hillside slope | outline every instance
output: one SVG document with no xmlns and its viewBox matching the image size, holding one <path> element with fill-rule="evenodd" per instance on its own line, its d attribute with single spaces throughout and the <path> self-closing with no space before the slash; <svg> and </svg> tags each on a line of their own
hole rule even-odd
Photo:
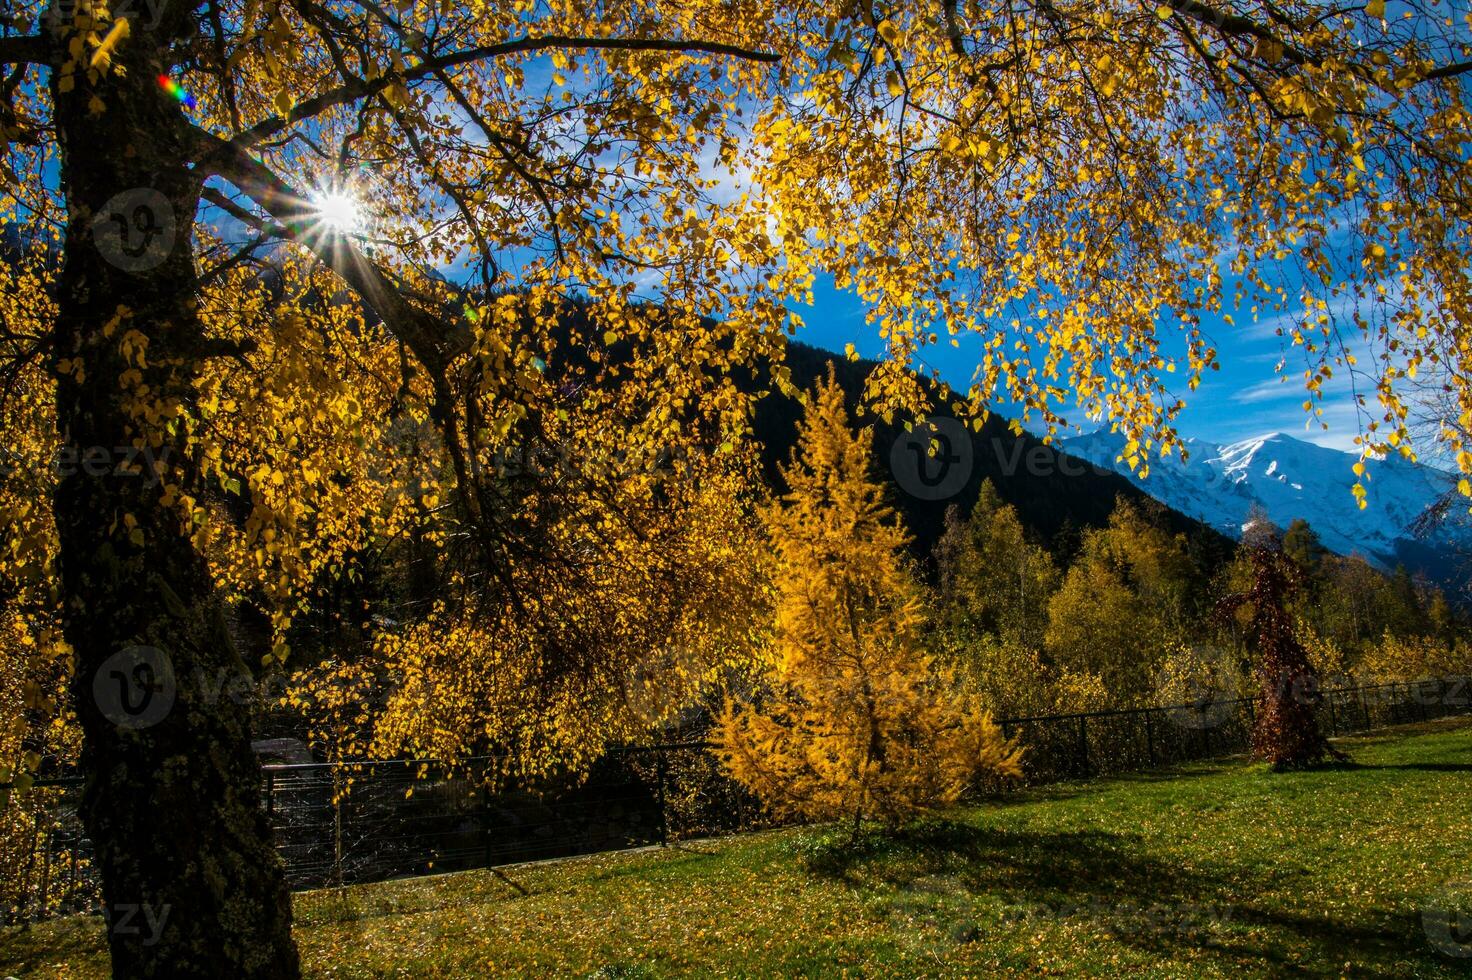
<svg viewBox="0 0 1472 980">
<path fill-rule="evenodd" d="M 991 479 L 1003 500 L 1015 506 L 1023 523 L 1065 558 L 1070 554 L 1078 529 L 1105 525 L 1119 497 L 1156 510 L 1165 526 L 1188 537 L 1204 565 L 1213 566 L 1230 552 L 1230 541 L 1219 532 L 1184 514 L 1156 505 L 1152 496 L 1121 475 L 1065 454 L 1029 434 L 1013 435 L 1005 421 L 993 416 L 979 432 L 972 432 L 942 409 L 933 422 L 942 450 L 934 459 L 924 453 L 930 437 L 906 432 L 901 419 L 891 426 L 865 412 L 858 417 L 875 428 L 875 471 L 892 483 L 894 501 L 915 538 L 917 555 L 927 556 L 944 529 L 945 512 L 952 504 L 969 514 L 984 480 Z M 769 480 L 781 487 L 778 466 L 790 460 L 802 411 L 797 401 L 774 392 L 760 401 L 754 425 Z M 858 408 L 865 378 L 876 365 L 871 361 L 849 361 L 842 356 L 799 343 L 790 344 L 788 362 L 795 385 L 807 390 L 834 365 L 838 380 L 848 396 L 851 411 Z"/>
</svg>

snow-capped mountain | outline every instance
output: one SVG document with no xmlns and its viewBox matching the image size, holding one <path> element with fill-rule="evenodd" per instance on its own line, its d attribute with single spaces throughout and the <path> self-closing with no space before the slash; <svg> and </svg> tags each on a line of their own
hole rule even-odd
<svg viewBox="0 0 1472 980">
<path fill-rule="evenodd" d="M 1221 446 L 1194 438 L 1186 441 L 1190 459 L 1151 459 L 1148 477 L 1140 480 L 1123 462 L 1115 462 L 1126 444 L 1123 435 L 1102 431 L 1058 441 L 1062 451 L 1123 475 L 1145 491 L 1175 509 L 1238 538 L 1253 503 L 1261 506 L 1275 523 L 1284 527 L 1295 518 L 1306 519 L 1329 549 L 1345 555 L 1357 553 L 1385 568 L 1404 561 L 1409 567 L 1444 564 L 1423 552 L 1447 552 L 1467 535 L 1444 528 L 1427 540 L 1417 540 L 1411 525 L 1457 481 L 1446 472 L 1397 457 L 1365 461 L 1367 507 L 1361 511 L 1352 493 L 1354 456 L 1278 433 Z M 1438 579 L 1442 570 L 1426 568 Z"/>
</svg>

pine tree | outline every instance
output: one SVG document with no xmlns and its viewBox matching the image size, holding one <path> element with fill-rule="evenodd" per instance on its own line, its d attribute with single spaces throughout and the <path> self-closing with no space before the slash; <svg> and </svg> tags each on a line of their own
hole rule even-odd
<svg viewBox="0 0 1472 980">
<path fill-rule="evenodd" d="M 780 813 L 818 819 L 882 819 L 891 826 L 920 811 L 951 803 L 983 773 L 1019 775 L 1020 750 L 1008 742 L 975 699 L 959 693 L 954 677 L 922 650 L 923 608 L 921 593 L 903 557 L 908 538 L 897 515 L 884 501 L 884 487 L 869 475 L 871 433 L 852 433 L 842 393 L 831 373 L 809 400 L 794 464 L 782 471 L 790 492 L 764 514 L 776 560 L 777 603 L 770 697 L 748 708 L 727 704 L 715 738 L 731 774 Z"/>
<path fill-rule="evenodd" d="M 1285 556 L 1295 562 L 1306 576 L 1312 577 L 1318 574 L 1321 563 L 1328 550 L 1323 546 L 1320 538 L 1307 521 L 1301 518 L 1295 518 L 1289 524 L 1283 536 L 1282 550 Z"/>
</svg>

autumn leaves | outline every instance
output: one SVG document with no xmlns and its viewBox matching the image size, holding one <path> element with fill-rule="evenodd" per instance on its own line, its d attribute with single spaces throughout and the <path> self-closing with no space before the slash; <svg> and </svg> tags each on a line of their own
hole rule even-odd
<svg viewBox="0 0 1472 980">
<path fill-rule="evenodd" d="M 731 774 L 781 814 L 823 819 L 878 819 L 892 825 L 927 809 L 953 802 L 982 775 L 1020 775 L 1020 749 L 1006 740 L 973 694 L 962 693 L 953 674 L 924 650 L 922 596 L 903 555 L 907 538 L 896 513 L 884 503 L 885 486 L 870 477 L 870 434 L 852 432 L 841 389 L 831 377 L 810 394 L 796 460 L 784 471 L 788 495 L 764 510 L 775 566 L 776 617 L 765 688 L 750 706 L 728 703 L 718 725 L 717 742 Z"/>
</svg>

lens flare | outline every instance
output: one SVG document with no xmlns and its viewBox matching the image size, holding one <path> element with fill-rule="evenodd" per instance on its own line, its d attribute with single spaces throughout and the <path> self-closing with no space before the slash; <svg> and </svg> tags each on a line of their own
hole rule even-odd
<svg viewBox="0 0 1472 980">
<path fill-rule="evenodd" d="M 196 108 L 197 104 L 195 98 L 186 91 L 178 82 L 166 75 L 158 75 L 157 80 L 160 88 L 186 108 L 192 110 Z"/>
</svg>

